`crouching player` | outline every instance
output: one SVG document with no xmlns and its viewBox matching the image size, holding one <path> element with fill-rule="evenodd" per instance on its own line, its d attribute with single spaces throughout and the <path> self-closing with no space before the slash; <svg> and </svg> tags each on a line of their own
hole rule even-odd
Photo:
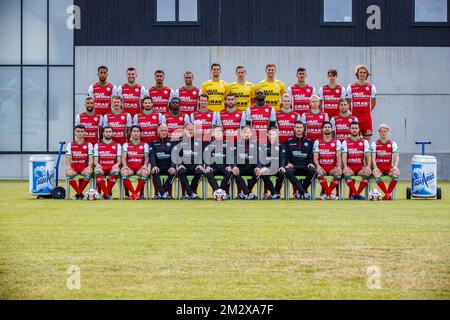
<svg viewBox="0 0 450 320">
<path fill-rule="evenodd" d="M 341 162 L 341 145 L 340 141 L 332 137 L 332 125 L 329 121 L 325 121 L 322 126 L 323 137 L 321 139 L 314 141 L 314 164 L 315 164 L 319 182 L 324 192 L 321 196 L 321 200 L 326 200 L 327 197 L 333 200 L 339 200 L 339 198 L 333 194 L 333 190 L 338 186 L 342 175 Z M 325 176 L 335 176 L 328 186 Z"/>
<path fill-rule="evenodd" d="M 368 141 L 360 136 L 359 122 L 352 122 L 350 125 L 350 138 L 342 142 L 342 157 L 344 178 L 350 190 L 350 200 L 364 200 L 365 198 L 361 194 L 369 181 L 371 173 L 370 166 L 371 162 L 370 147 Z M 362 176 L 362 180 L 357 189 L 356 190 L 355 180 L 350 177 L 355 176 L 355 175 Z"/>
<path fill-rule="evenodd" d="M 233 167 L 232 171 L 238 185 L 242 191 L 238 195 L 239 200 L 247 199 L 252 200 L 256 200 L 257 196 L 251 192 L 258 179 L 256 172 L 258 171 L 257 164 L 257 157 L 258 147 L 255 134 L 255 140 L 251 141 L 252 131 L 249 126 L 243 126 L 241 138 L 237 141 L 236 156 L 235 166 Z M 243 176 L 252 176 L 246 183 Z"/>
<path fill-rule="evenodd" d="M 112 199 L 112 189 L 117 181 L 120 172 L 121 154 L 121 145 L 112 141 L 113 129 L 109 126 L 103 127 L 103 140 L 94 145 L 94 169 L 96 181 L 99 189 L 103 194 L 103 199 Z M 106 182 L 106 176 L 110 177 Z"/>
<path fill-rule="evenodd" d="M 223 139 L 223 128 L 219 126 L 213 127 L 213 141 L 205 147 L 203 154 L 204 158 L 205 175 L 214 192 L 219 189 L 226 190 L 230 180 L 233 174 L 232 170 L 234 166 L 235 159 L 234 158 L 234 146 L 232 146 L 233 142 L 225 141 Z M 222 174 L 223 178 L 219 187 L 215 177 Z"/>
<path fill-rule="evenodd" d="M 92 171 L 93 161 L 93 149 L 92 144 L 84 141 L 84 137 L 85 129 L 84 125 L 77 124 L 74 131 L 75 136 L 75 140 L 67 145 L 66 162 L 66 175 L 69 180 L 69 184 L 76 191 L 76 195 L 73 196 L 73 200 L 84 199 L 83 191 L 89 183 L 93 170 Z M 81 175 L 85 177 L 77 182 L 73 177 L 77 175 Z"/>
<path fill-rule="evenodd" d="M 396 142 L 389 139 L 390 129 L 387 124 L 380 124 L 378 131 L 379 131 L 380 138 L 372 143 L 371 147 L 373 171 L 372 172 L 374 178 L 377 184 L 384 193 L 386 195 L 382 198 L 385 200 L 391 200 L 391 195 L 398 181 L 400 174 L 398 167 L 399 162 L 398 147 Z M 390 176 L 391 180 L 387 188 L 381 178 L 384 176 Z"/>
<path fill-rule="evenodd" d="M 131 138 L 129 142 L 124 144 L 122 150 L 122 167 L 121 171 L 124 187 L 130 191 L 129 200 L 135 200 L 142 199 L 145 184 L 149 175 L 148 165 L 149 161 L 149 152 L 148 145 L 140 140 L 140 128 L 137 126 L 131 126 Z M 139 176 L 137 187 L 135 190 L 128 176 L 135 175 Z"/>
</svg>

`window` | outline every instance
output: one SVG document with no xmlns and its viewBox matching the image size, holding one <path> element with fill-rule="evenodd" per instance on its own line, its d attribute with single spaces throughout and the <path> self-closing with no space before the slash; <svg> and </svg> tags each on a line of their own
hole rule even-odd
<svg viewBox="0 0 450 320">
<path fill-rule="evenodd" d="M 333 25 L 344 25 L 353 23 L 353 0 L 323 0 L 323 16 L 322 23 L 328 25 L 328 24 Z"/>
<path fill-rule="evenodd" d="M 448 24 L 448 0 L 414 0 L 414 22 L 421 24 Z"/>
<path fill-rule="evenodd" d="M 156 0 L 156 24 L 198 24 L 198 0 Z"/>
</svg>

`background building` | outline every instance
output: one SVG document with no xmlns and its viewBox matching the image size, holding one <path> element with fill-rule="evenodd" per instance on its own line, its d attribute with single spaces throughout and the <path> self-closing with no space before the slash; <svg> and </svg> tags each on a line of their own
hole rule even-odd
<svg viewBox="0 0 450 320">
<path fill-rule="evenodd" d="M 448 0 L 215 0 L 77 0 L 1 0 L 0 5 L 0 150 L 0 178 L 27 178 L 29 154 L 56 152 L 59 140 L 71 141 L 74 115 L 83 110 L 83 101 L 89 85 L 96 81 L 97 66 L 105 64 L 110 69 L 109 81 L 117 85 L 124 83 L 126 69 L 131 66 L 137 67 L 139 81 L 147 88 L 153 83 L 153 73 L 157 68 L 166 71 L 166 83 L 173 88 L 181 87 L 183 71 L 192 70 L 197 86 L 209 78 L 209 65 L 214 62 L 222 63 L 222 79 L 228 82 L 234 81 L 234 68 L 240 64 L 247 67 L 249 81 L 257 83 L 265 77 L 264 68 L 269 61 L 277 65 L 277 77 L 287 85 L 296 82 L 296 68 L 303 65 L 308 71 L 308 82 L 317 88 L 325 83 L 327 69 L 334 67 L 339 71 L 339 83 L 346 86 L 355 80 L 354 66 L 365 63 L 373 73 L 369 80 L 377 86 L 378 100 L 373 119 L 375 128 L 380 122 L 388 122 L 400 147 L 402 179 L 410 179 L 410 157 L 419 150 L 414 141 L 428 139 L 434 143 L 427 150 L 438 157 L 439 179 L 450 179 L 450 100 L 450 32 Z M 70 28 L 74 17 L 79 28 L 74 30 Z"/>
</svg>

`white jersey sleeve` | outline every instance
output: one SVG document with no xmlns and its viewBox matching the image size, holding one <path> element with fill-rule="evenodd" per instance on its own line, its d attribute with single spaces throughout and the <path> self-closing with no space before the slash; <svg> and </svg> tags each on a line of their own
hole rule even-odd
<svg viewBox="0 0 450 320">
<path fill-rule="evenodd" d="M 304 112 L 301 116 L 301 121 L 304 123 L 306 123 L 306 115 Z"/>
<path fill-rule="evenodd" d="M 127 152 L 128 144 L 129 143 L 124 143 L 122 147 L 122 151 L 121 149 L 122 153 L 124 152 Z"/>
<path fill-rule="evenodd" d="M 102 120 L 103 124 L 103 126 L 107 126 L 108 124 L 108 116 L 106 115 L 104 115 Z"/>
<path fill-rule="evenodd" d="M 93 147 L 91 143 L 89 143 L 88 146 L 88 155 L 92 156 L 94 153 Z"/>
<path fill-rule="evenodd" d="M 368 141 L 364 139 L 364 153 L 369 153 L 370 151 L 370 146 Z"/>
<path fill-rule="evenodd" d="M 371 145 L 371 151 L 370 149 L 371 153 L 376 153 L 376 143 L 374 140 Z"/>
<path fill-rule="evenodd" d="M 184 124 L 186 125 L 191 123 L 190 118 L 187 114 L 184 116 Z"/>
<path fill-rule="evenodd" d="M 160 114 L 160 120 L 159 118 L 160 124 L 166 124 L 166 119 L 165 115 Z"/>
<path fill-rule="evenodd" d="M 341 100 L 345 100 L 346 96 L 346 90 L 344 86 L 341 86 L 341 94 L 340 98 Z"/>
<path fill-rule="evenodd" d="M 346 92 L 346 98 L 348 99 L 352 99 L 352 91 L 350 83 L 347 87 Z"/>
<path fill-rule="evenodd" d="M 246 121 L 252 123 L 252 119 L 251 110 L 252 109 L 248 108 L 246 110 Z"/>
<path fill-rule="evenodd" d="M 323 87 L 321 87 L 323 86 L 319 87 L 318 95 L 320 99 L 320 100 L 324 100 L 323 93 Z"/>
<path fill-rule="evenodd" d="M 119 88 L 118 86 L 116 92 L 118 96 L 120 96 L 123 100 L 122 87 L 123 86 L 119 86 Z"/>
<path fill-rule="evenodd" d="M 132 125 L 133 124 L 134 125 L 138 125 L 138 114 L 135 114 L 133 117 Z"/>
<path fill-rule="evenodd" d="M 144 153 L 148 154 L 149 152 L 149 146 L 146 142 L 144 145 Z"/>
<path fill-rule="evenodd" d="M 346 153 L 348 152 L 347 148 L 347 144 L 346 140 L 344 140 L 341 145 L 341 151 L 342 153 Z"/>
<path fill-rule="evenodd" d="M 313 95 L 317 95 L 316 90 L 317 89 L 313 86 L 311 87 L 313 88 L 311 96 Z"/>
<path fill-rule="evenodd" d="M 291 86 L 288 86 L 286 89 L 286 93 L 288 93 L 291 97 L 292 100 L 293 98 L 293 96 Z"/>
<path fill-rule="evenodd" d="M 398 151 L 398 146 L 396 142 L 394 141 L 392 141 L 392 151 L 393 153 L 397 153 Z"/>
<path fill-rule="evenodd" d="M 330 120 L 330 122 L 332 126 L 332 129 L 335 133 L 336 130 L 335 119 L 333 116 Z"/>
<path fill-rule="evenodd" d="M 88 89 L 87 96 L 90 97 L 94 98 L 93 87 L 93 85 L 90 85 Z"/>
<path fill-rule="evenodd" d="M 118 90 L 117 86 L 113 85 L 112 93 L 111 97 L 118 95 Z"/>
<path fill-rule="evenodd" d="M 221 126 L 221 121 L 219 112 L 214 112 L 213 116 L 212 125 L 213 126 Z"/>
<path fill-rule="evenodd" d="M 372 84 L 371 93 L 371 99 L 376 99 L 377 93 L 375 85 Z"/>
<path fill-rule="evenodd" d="M 245 126 L 246 124 L 246 115 L 243 111 L 242 115 L 240 125 L 241 128 Z M 220 116 L 219 117 L 220 119 Z"/>
<path fill-rule="evenodd" d="M 313 153 L 319 153 L 319 140 L 316 140 L 313 145 Z"/>
<path fill-rule="evenodd" d="M 148 95 L 148 92 L 144 87 L 143 85 L 141 88 L 140 96 L 140 100 L 141 100 L 146 96 Z"/>
<path fill-rule="evenodd" d="M 66 149 L 66 156 L 72 156 L 71 147 L 71 143 L 68 143 Z"/>
<path fill-rule="evenodd" d="M 336 140 L 336 150 L 337 152 L 341 152 L 342 148 L 342 145 L 340 141 L 338 140 Z"/>
<path fill-rule="evenodd" d="M 120 144 L 117 144 L 117 156 L 120 157 L 121 156 L 122 148 Z"/>
<path fill-rule="evenodd" d="M 276 112 L 274 108 L 272 107 L 269 121 L 272 122 L 276 122 L 277 120 L 276 116 Z"/>
<path fill-rule="evenodd" d="M 80 123 L 80 114 L 77 114 L 75 121 L 75 125 L 81 124 Z"/>
<path fill-rule="evenodd" d="M 126 123 L 127 128 L 131 127 L 133 124 L 132 122 L 132 118 L 130 114 L 128 112 L 127 114 L 127 125 Z"/>
<path fill-rule="evenodd" d="M 195 124 L 195 120 L 194 113 L 191 113 L 190 116 L 190 122 L 193 124 Z"/>
<path fill-rule="evenodd" d="M 98 151 L 98 144 L 95 144 L 94 147 L 94 157 L 98 157 L 99 156 Z"/>
<path fill-rule="evenodd" d="M 329 122 L 327 121 L 329 121 L 329 117 L 327 113 L 325 113 L 325 121 Z"/>
</svg>

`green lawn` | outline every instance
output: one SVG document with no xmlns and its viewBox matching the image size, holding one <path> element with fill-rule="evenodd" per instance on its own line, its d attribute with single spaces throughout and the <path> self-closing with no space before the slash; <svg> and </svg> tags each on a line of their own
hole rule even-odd
<svg viewBox="0 0 450 320">
<path fill-rule="evenodd" d="M 224 201 L 77 201 L 37 200 L 27 194 L 28 182 L 19 181 L 0 181 L 0 299 L 282 299 L 450 299 L 450 183 L 443 184 L 443 200 L 400 200 L 387 202 L 351 201 Z M 81 270 L 81 290 L 69 290 L 66 286 L 68 265 L 78 265 Z M 367 289 L 366 268 L 376 264 L 381 270 L 381 289 Z M 404 198 L 405 183 L 399 187 L 399 196 Z"/>
</svg>

